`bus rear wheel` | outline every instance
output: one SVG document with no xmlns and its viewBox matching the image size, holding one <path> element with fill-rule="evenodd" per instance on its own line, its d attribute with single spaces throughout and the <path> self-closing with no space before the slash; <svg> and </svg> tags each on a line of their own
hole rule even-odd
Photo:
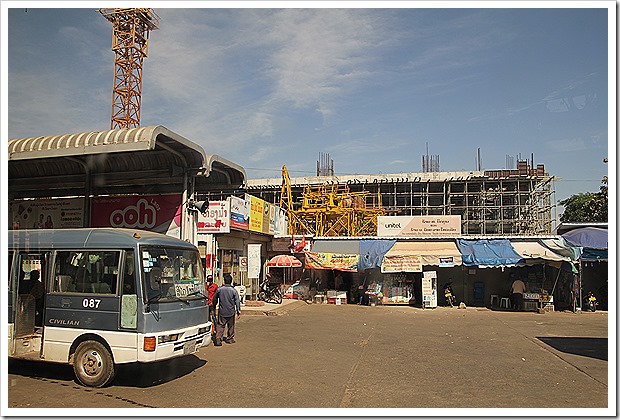
<svg viewBox="0 0 620 420">
<path fill-rule="evenodd" d="M 92 340 L 88 340 L 79 344 L 74 355 L 73 368 L 77 381 L 85 386 L 98 388 L 107 385 L 114 378 L 115 372 L 115 366 L 111 354 L 103 344 L 97 341 Z"/>
</svg>

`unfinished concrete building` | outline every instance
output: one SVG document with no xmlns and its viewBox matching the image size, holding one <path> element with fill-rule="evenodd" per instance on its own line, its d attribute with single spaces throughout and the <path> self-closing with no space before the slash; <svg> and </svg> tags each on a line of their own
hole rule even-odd
<svg viewBox="0 0 620 420">
<path fill-rule="evenodd" d="M 370 196 L 381 197 L 382 207 L 386 215 L 460 215 L 463 235 L 528 235 L 549 234 L 552 230 L 552 214 L 554 190 L 553 177 L 546 173 L 542 163 L 532 169 L 526 160 L 517 162 L 517 169 L 455 172 L 430 172 L 360 175 L 295 177 L 290 179 L 293 201 L 301 205 L 303 190 L 308 185 L 346 184 L 351 192 L 368 192 Z M 251 179 L 247 181 L 247 193 L 276 204 L 280 202 L 282 179 L 278 178 Z M 214 191 L 211 199 L 219 199 Z"/>
</svg>

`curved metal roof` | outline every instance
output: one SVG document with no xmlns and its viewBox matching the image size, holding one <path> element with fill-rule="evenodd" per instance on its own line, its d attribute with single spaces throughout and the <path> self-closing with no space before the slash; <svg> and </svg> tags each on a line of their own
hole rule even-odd
<svg viewBox="0 0 620 420">
<path fill-rule="evenodd" d="M 8 149 L 9 198 L 27 198 L 63 196 L 82 196 L 88 189 L 92 195 L 147 193 L 153 194 L 183 192 L 184 173 L 195 177 L 195 189 L 197 193 L 207 192 L 210 188 L 220 189 L 224 186 L 236 189 L 245 183 L 246 175 L 242 167 L 216 155 L 207 155 L 201 147 L 162 126 L 148 126 L 138 128 L 112 130 L 9 140 Z"/>
</svg>

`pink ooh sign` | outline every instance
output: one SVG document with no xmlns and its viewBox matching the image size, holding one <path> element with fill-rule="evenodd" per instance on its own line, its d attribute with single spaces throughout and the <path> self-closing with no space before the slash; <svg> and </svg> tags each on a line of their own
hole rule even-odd
<svg viewBox="0 0 620 420">
<path fill-rule="evenodd" d="M 164 233 L 171 233 L 180 226 L 182 194 L 171 194 L 169 195 L 124 196 L 104 197 L 93 198 L 91 212 L 91 227 L 113 227 L 141 229 Z"/>
</svg>

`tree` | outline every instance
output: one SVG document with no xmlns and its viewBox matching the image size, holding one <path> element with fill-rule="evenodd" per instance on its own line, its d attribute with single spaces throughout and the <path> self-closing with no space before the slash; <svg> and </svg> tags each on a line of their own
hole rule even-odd
<svg viewBox="0 0 620 420">
<path fill-rule="evenodd" d="M 563 205 L 565 209 L 564 213 L 560 216 L 560 221 L 568 223 L 579 223 L 608 222 L 608 179 L 604 176 L 599 192 L 595 193 L 584 193 L 576 194 L 564 200 L 560 201 L 560 205 Z"/>
</svg>

